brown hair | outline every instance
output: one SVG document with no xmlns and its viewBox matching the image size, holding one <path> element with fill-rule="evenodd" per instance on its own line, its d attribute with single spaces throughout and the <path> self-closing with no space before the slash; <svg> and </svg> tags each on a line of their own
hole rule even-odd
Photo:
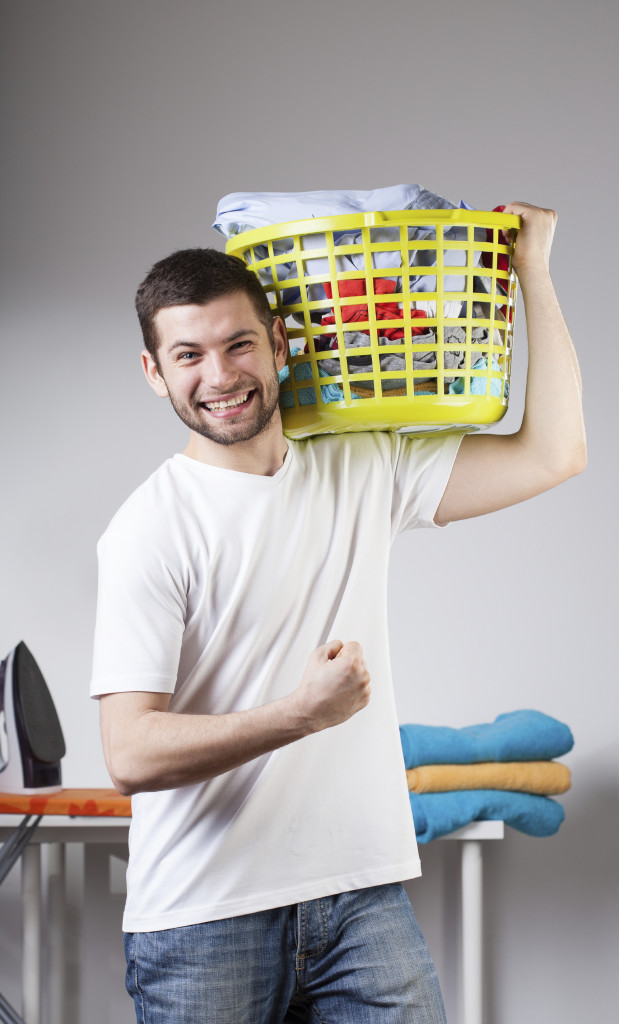
<svg viewBox="0 0 619 1024">
<path fill-rule="evenodd" d="M 202 305 L 216 298 L 236 292 L 243 292 L 250 298 L 256 313 L 271 337 L 273 316 L 268 299 L 256 274 L 249 270 L 241 259 L 210 248 L 197 248 L 176 251 L 155 264 L 137 290 L 135 304 L 146 348 L 158 366 L 157 350 L 159 342 L 154 321 L 156 315 L 160 309 L 171 306 L 195 304 Z"/>
</svg>

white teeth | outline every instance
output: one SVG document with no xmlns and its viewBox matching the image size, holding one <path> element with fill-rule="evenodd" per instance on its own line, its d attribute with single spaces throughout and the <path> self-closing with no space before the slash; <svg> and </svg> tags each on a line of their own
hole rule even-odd
<svg viewBox="0 0 619 1024">
<path fill-rule="evenodd" d="M 242 404 L 248 399 L 249 392 L 239 396 L 237 396 L 226 401 L 224 401 L 205 403 L 207 409 L 214 411 L 224 409 Z"/>
</svg>

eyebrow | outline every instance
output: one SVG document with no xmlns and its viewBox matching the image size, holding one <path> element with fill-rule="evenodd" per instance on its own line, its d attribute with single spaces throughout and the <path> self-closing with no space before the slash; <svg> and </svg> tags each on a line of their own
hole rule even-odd
<svg viewBox="0 0 619 1024">
<path fill-rule="evenodd" d="M 253 329 L 246 329 L 242 328 L 221 340 L 221 344 L 227 344 L 233 342 L 239 338 L 244 336 L 251 335 L 258 337 L 259 333 Z M 197 349 L 201 347 L 201 343 L 189 340 L 177 339 L 170 347 L 168 351 L 170 353 L 180 347 Z"/>
</svg>

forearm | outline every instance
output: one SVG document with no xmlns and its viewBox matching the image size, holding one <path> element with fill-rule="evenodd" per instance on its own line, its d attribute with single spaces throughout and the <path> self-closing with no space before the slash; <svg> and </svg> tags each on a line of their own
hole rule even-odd
<svg viewBox="0 0 619 1024">
<path fill-rule="evenodd" d="M 370 697 L 370 679 L 360 646 L 355 642 L 332 640 L 313 651 L 298 686 L 289 695 L 256 708 L 219 715 L 175 713 L 169 711 L 170 694 L 133 691 L 106 694 L 101 699 L 101 729 L 106 762 L 115 787 L 124 795 L 175 788 L 205 781 L 315 732 L 343 723 L 366 706 Z"/>
<path fill-rule="evenodd" d="M 308 735 L 312 730 L 293 695 L 253 709 L 221 715 L 194 715 L 155 709 L 146 710 L 125 722 L 117 720 L 107 728 L 103 718 L 103 737 L 107 764 L 116 788 L 125 795 L 174 788 L 207 780 Z"/>
<path fill-rule="evenodd" d="M 586 459 L 586 447 L 581 394 L 581 379 L 576 355 L 548 271 L 537 268 L 519 270 L 519 279 L 524 303 L 529 344 L 529 356 L 526 395 L 522 425 L 516 436 L 518 443 L 535 460 L 542 482 L 546 477 L 550 486 L 580 471 L 584 466 Z"/>
</svg>

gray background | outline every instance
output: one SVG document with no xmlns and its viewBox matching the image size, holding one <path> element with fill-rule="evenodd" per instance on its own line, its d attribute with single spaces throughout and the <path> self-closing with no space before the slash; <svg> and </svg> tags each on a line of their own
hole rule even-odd
<svg viewBox="0 0 619 1024">
<path fill-rule="evenodd" d="M 460 726 L 489 721 L 501 712 L 533 706 L 571 724 L 577 743 L 568 758 L 574 787 L 563 799 L 568 818 L 556 837 L 539 841 L 508 830 L 504 842 L 486 845 L 487 1015 L 492 1024 L 608 1020 L 616 1007 L 617 923 L 617 778 L 615 457 L 611 445 L 619 368 L 615 359 L 617 100 L 616 46 L 619 24 L 615 0 L 544 0 L 449 2 L 323 0 L 208 3 L 120 0 L 3 3 L 2 376 L 2 566 L 0 654 L 25 638 L 49 681 L 69 743 L 63 774 L 67 785 L 108 785 L 98 737 L 97 708 L 88 698 L 96 580 L 95 543 L 120 503 L 162 460 L 185 444 L 185 429 L 144 384 L 139 365 L 140 339 L 132 305 L 135 288 L 152 262 L 178 247 L 224 243 L 210 227 L 218 198 L 230 191 L 376 187 L 410 181 L 486 210 L 515 198 L 556 208 L 560 215 L 552 261 L 553 277 L 581 360 L 590 452 L 587 473 L 532 501 L 482 519 L 400 538 L 394 553 L 390 594 L 393 664 L 401 720 Z M 459 1019 L 453 964 L 454 847 L 436 843 L 422 849 L 424 879 L 408 886 L 443 979 L 452 1024 Z M 133 1010 L 123 994 L 120 947 L 103 954 L 94 944 L 83 955 L 99 958 L 82 1019 L 130 1022 Z M 0 988 L 16 1000 L 18 894 L 15 881 L 0 893 Z M 511 407 L 499 431 L 515 431 L 520 421 L 526 369 L 526 329 L 520 303 Z"/>
</svg>

